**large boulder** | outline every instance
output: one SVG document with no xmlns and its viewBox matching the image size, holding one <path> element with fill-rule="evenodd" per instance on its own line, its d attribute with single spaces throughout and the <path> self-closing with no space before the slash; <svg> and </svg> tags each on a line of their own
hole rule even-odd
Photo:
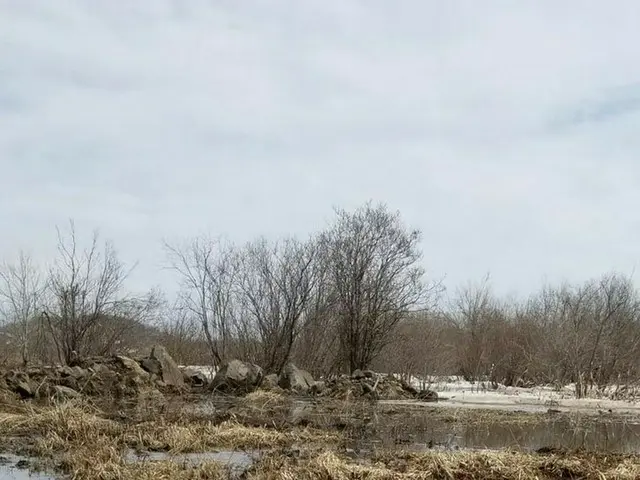
<svg viewBox="0 0 640 480">
<path fill-rule="evenodd" d="M 157 361 L 160 365 L 161 371 L 160 378 L 165 385 L 180 388 L 184 387 L 184 379 L 183 374 L 176 363 L 168 353 L 165 348 L 159 345 L 153 347 L 150 358 Z"/>
<path fill-rule="evenodd" d="M 51 396 L 54 400 L 63 401 L 77 398 L 81 395 L 79 393 L 71 388 L 61 385 L 56 385 L 52 387 Z"/>
<path fill-rule="evenodd" d="M 154 375 L 160 377 L 162 373 L 162 367 L 159 361 L 155 359 L 151 358 L 143 358 L 140 362 L 141 367 L 147 372 Z"/>
<path fill-rule="evenodd" d="M 421 390 L 417 395 L 416 397 L 420 400 L 427 402 L 437 402 L 439 399 L 438 393 L 432 390 L 426 389 L 425 390 Z"/>
<path fill-rule="evenodd" d="M 22 399 L 34 398 L 37 387 L 27 374 L 20 372 L 11 372 L 6 378 L 6 384 L 10 390 L 18 394 Z"/>
<path fill-rule="evenodd" d="M 238 360 L 231 360 L 221 366 L 210 385 L 210 390 L 215 391 L 241 393 L 247 393 L 252 391 L 259 387 L 263 378 L 263 371 L 259 366 Z"/>
<path fill-rule="evenodd" d="M 260 386 L 263 390 L 273 390 L 278 388 L 278 384 L 279 378 L 277 374 L 269 374 L 264 377 Z"/>
<path fill-rule="evenodd" d="M 288 363 L 283 369 L 279 377 L 278 385 L 285 390 L 294 390 L 300 392 L 306 392 L 314 385 L 315 381 L 309 372 L 298 368 L 292 363 Z"/>
<path fill-rule="evenodd" d="M 190 367 L 185 367 L 183 370 L 183 375 L 186 383 L 190 384 L 193 387 L 204 387 L 208 385 L 209 381 L 207 375 L 203 372 L 197 369 Z"/>
</svg>

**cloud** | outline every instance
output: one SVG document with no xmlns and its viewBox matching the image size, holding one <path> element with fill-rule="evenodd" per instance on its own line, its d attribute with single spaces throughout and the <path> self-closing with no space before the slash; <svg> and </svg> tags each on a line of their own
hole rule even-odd
<svg viewBox="0 0 640 480">
<path fill-rule="evenodd" d="M 11 256 L 22 246 L 48 258 L 55 250 L 55 227 L 72 217 L 85 233 L 98 226 L 128 261 L 141 261 L 132 283 L 140 288 L 158 283 L 172 289 L 171 279 L 162 269 L 161 239 L 211 231 L 243 241 L 255 235 L 303 234 L 322 227 L 334 205 L 353 207 L 371 198 L 401 210 L 408 222 L 424 230 L 425 263 L 436 276 L 446 274 L 449 287 L 490 272 L 498 291 L 525 294 L 537 288 L 543 278 L 580 280 L 614 268 L 629 272 L 637 262 L 638 222 L 631 207 L 638 202 L 640 127 L 637 50 L 639 3 L 630 0 L 541 2 L 408 1 L 403 3 L 275 0 L 251 2 L 145 0 L 133 3 L 65 1 L 54 5 L 43 0 L 15 0 L 0 3 L 0 223 L 7 226 L 0 240 L 0 256 Z"/>
</svg>

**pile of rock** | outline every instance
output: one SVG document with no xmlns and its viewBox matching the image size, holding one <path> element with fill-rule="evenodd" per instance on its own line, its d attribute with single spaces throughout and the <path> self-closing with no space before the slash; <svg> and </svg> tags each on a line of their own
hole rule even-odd
<svg viewBox="0 0 640 480">
<path fill-rule="evenodd" d="M 403 381 L 391 375 L 384 375 L 369 371 L 355 370 L 352 375 L 344 375 L 319 381 L 314 380 L 310 373 L 297 367 L 291 363 L 285 365 L 280 374 L 272 374 L 264 375 L 262 370 L 259 366 L 237 360 L 232 360 L 221 367 L 210 386 L 210 391 L 236 395 L 242 395 L 258 389 L 288 392 L 305 395 L 345 399 L 358 398 L 383 399 L 388 400 L 411 399 L 419 399 L 425 401 L 438 401 L 437 393 L 429 390 L 420 391 Z"/>
<path fill-rule="evenodd" d="M 74 398 L 81 395 L 106 399 L 119 399 L 148 395 L 160 397 L 160 391 L 181 391 L 185 386 L 183 373 L 163 347 L 155 346 L 148 358 L 134 359 L 120 355 L 108 357 L 93 357 L 78 359 L 72 365 L 58 366 L 30 367 L 5 372 L 0 377 L 0 389 L 15 393 L 23 399 L 64 398 Z"/>
<path fill-rule="evenodd" d="M 316 390 L 320 386 L 307 371 L 301 370 L 291 363 L 285 365 L 281 373 L 264 375 L 263 371 L 258 365 L 237 360 L 231 360 L 219 369 L 209 387 L 209 391 L 229 394 L 242 395 L 256 390 L 260 388 L 266 390 L 284 390 L 299 393 L 305 393 Z"/>
<path fill-rule="evenodd" d="M 331 378 L 325 381 L 325 389 L 322 395 L 334 398 L 346 399 L 355 398 L 366 398 L 386 400 L 417 399 L 425 401 L 437 401 L 438 398 L 437 393 L 429 390 L 419 391 L 407 383 L 391 375 L 379 374 L 369 370 L 356 370 L 350 375 L 345 375 Z"/>
<path fill-rule="evenodd" d="M 241 395 L 254 391 L 261 385 L 264 376 L 263 371 L 258 365 L 238 360 L 231 360 L 220 367 L 212 381 L 209 385 L 209 390 L 212 392 Z"/>
</svg>

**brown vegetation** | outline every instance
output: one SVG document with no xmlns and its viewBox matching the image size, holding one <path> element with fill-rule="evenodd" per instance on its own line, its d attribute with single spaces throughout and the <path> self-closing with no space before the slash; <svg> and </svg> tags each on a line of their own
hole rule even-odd
<svg viewBox="0 0 640 480">
<path fill-rule="evenodd" d="M 291 360 L 318 378 L 368 368 L 399 375 L 403 378 L 422 377 L 425 388 L 433 375 L 463 375 L 467 380 L 518 386 L 574 384 L 578 397 L 616 385 L 616 397 L 631 396 L 640 378 L 640 298 L 630 278 L 613 273 L 575 285 L 547 286 L 527 299 L 499 299 L 493 293 L 488 279 L 461 289 L 439 304 L 440 283 L 426 274 L 419 245 L 420 233 L 404 225 L 398 213 L 369 203 L 351 212 L 337 210 L 333 222 L 304 241 L 291 238 L 273 241 L 261 239 L 240 246 L 221 239 L 203 237 L 166 247 L 183 291 L 173 306 L 160 301 L 156 292 L 132 295 L 124 287 L 128 272 L 109 243 L 100 249 L 95 235 L 83 250 L 72 223 L 70 233 L 58 235 L 58 258 L 45 270 L 24 254 L 14 263 L 8 260 L 0 270 L 0 361 L 6 364 L 72 363 L 77 357 L 114 354 L 145 354 L 154 343 L 163 343 L 180 364 L 218 365 L 235 358 L 261 365 L 265 374 L 278 373 Z"/>
</svg>

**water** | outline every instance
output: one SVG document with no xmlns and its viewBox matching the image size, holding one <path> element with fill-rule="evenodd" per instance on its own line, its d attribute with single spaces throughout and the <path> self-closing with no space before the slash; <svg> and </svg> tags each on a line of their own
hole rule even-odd
<svg viewBox="0 0 640 480">
<path fill-rule="evenodd" d="M 55 477 L 42 473 L 30 473 L 28 469 L 28 459 L 13 455 L 5 454 L 0 456 L 0 480 L 55 480 Z"/>
<path fill-rule="evenodd" d="M 640 453 L 640 423 L 593 417 L 584 417 L 577 419 L 565 416 L 551 417 L 540 416 L 538 420 L 529 419 L 525 422 L 504 423 L 498 420 L 477 422 L 445 421 L 441 416 L 433 415 L 429 409 L 398 410 L 394 414 L 374 406 L 366 407 L 360 406 L 357 412 L 329 413 L 319 413 L 310 403 L 296 402 L 290 413 L 290 420 L 297 422 L 304 418 L 328 425 L 338 425 L 342 422 L 346 431 L 353 439 L 353 446 L 357 448 L 375 448 L 421 450 L 435 447 L 455 449 L 493 449 L 518 448 L 527 451 L 534 451 L 543 447 L 592 450 L 621 453 Z"/>
<path fill-rule="evenodd" d="M 129 451 L 125 457 L 126 461 L 132 462 L 141 461 L 157 461 L 168 460 L 180 464 L 184 464 L 190 466 L 195 466 L 205 462 L 218 462 L 228 467 L 232 473 L 241 473 L 251 466 L 258 456 L 258 452 L 247 452 L 224 450 L 223 451 L 192 453 L 170 454 L 166 452 L 146 452 L 139 454 L 133 451 Z"/>
<path fill-rule="evenodd" d="M 321 428 L 334 428 L 342 423 L 342 428 L 353 440 L 353 448 L 369 449 L 374 448 L 418 450 L 432 448 L 473 449 L 494 449 L 515 448 L 532 451 L 545 447 L 592 450 L 621 453 L 640 453 L 640 423 L 629 422 L 622 419 L 588 416 L 576 417 L 564 415 L 552 416 L 540 415 L 537 420 L 528 418 L 526 423 L 492 421 L 484 420 L 480 422 L 445 421 L 442 415 L 433 415 L 431 404 L 422 408 L 397 406 L 395 414 L 389 411 L 389 405 L 375 404 L 352 405 L 329 410 L 321 404 L 316 406 L 312 401 L 298 399 L 277 413 L 294 424 L 306 421 Z M 223 402 L 211 401 L 200 405 L 194 410 L 207 414 L 223 411 L 232 403 L 227 400 Z"/>
<path fill-rule="evenodd" d="M 589 450 L 622 453 L 640 453 L 640 424 L 617 421 L 604 422 L 590 421 L 580 424 L 565 418 L 552 421 L 517 423 L 486 422 L 475 424 L 466 424 L 450 423 L 411 415 L 411 419 L 393 423 L 378 416 L 356 436 L 356 443 L 392 448 L 420 450 L 435 447 L 457 449 L 493 449 L 516 448 L 529 451 L 533 451 L 543 447 L 574 449 L 583 448 Z"/>
</svg>

